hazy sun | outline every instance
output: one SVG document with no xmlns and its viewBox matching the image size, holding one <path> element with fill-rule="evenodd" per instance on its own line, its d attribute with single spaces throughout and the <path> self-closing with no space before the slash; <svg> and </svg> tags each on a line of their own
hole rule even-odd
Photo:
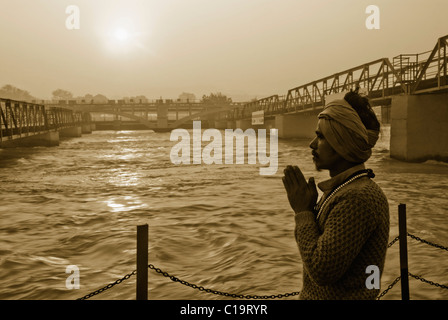
<svg viewBox="0 0 448 320">
<path fill-rule="evenodd" d="M 114 38 L 120 42 L 126 42 L 129 38 L 129 34 L 127 30 L 123 28 L 117 28 L 114 33 Z"/>
<path fill-rule="evenodd" d="M 103 41 L 108 52 L 115 54 L 129 54 L 143 50 L 147 50 L 145 43 L 148 36 L 148 28 L 145 23 L 141 23 L 140 19 L 135 18 L 123 17 L 116 18 L 108 17 L 108 19 L 104 19 L 98 28 L 98 32 Z"/>
</svg>

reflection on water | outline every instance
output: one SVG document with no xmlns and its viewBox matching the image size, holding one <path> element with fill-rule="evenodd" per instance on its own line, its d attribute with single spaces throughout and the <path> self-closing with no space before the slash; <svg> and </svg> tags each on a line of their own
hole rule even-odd
<svg viewBox="0 0 448 320">
<path fill-rule="evenodd" d="M 118 187 L 133 186 L 139 185 L 138 184 L 140 179 L 140 175 L 137 173 L 133 172 L 129 172 L 127 169 L 123 168 L 119 168 L 111 171 L 111 175 L 108 182 L 110 184 L 112 184 Z"/>
<path fill-rule="evenodd" d="M 148 205 L 142 202 L 142 201 L 135 197 L 131 196 L 126 196 L 122 197 L 113 197 L 107 200 L 105 200 L 105 202 L 112 212 L 121 212 L 130 211 L 138 209 L 146 208 L 149 206 Z"/>
<path fill-rule="evenodd" d="M 63 140 L 59 147 L 0 150 L 0 193 L 1 197 L 0 256 L 0 299 L 75 299 L 103 287 L 135 269 L 135 239 L 136 225 L 149 223 L 149 259 L 151 263 L 183 280 L 210 288 L 231 293 L 265 295 L 299 291 L 301 286 L 301 259 L 293 236 L 294 222 L 281 180 L 283 168 L 289 164 L 299 164 L 306 177 L 315 176 L 317 182 L 328 178 L 328 172 L 316 172 L 311 159 L 308 140 L 279 140 L 279 169 L 274 176 L 260 176 L 260 164 L 219 165 L 172 165 L 169 154 L 174 142 L 169 141 L 169 133 L 154 133 L 150 131 L 98 131 L 80 138 Z M 389 200 L 391 215 L 390 241 L 398 235 L 397 208 L 399 203 L 407 203 L 409 232 L 435 243 L 448 246 L 447 199 L 448 165 L 433 161 L 420 164 L 400 162 L 389 158 L 389 128 L 385 127 L 367 167 L 372 168 L 376 174 L 375 180 L 383 189 Z M 409 271 L 445 285 L 447 265 L 446 252 L 409 239 Z M 219 299 L 223 298 L 194 290 L 150 272 L 149 299 Z M 447 291 L 410 278 L 411 299 L 448 299 Z M 398 242 L 388 250 L 382 284 L 383 290 L 400 274 Z M 132 278 L 91 299 L 135 299 L 135 279 Z M 66 265 L 78 265 L 81 275 L 79 291 L 65 288 Z M 400 299 L 399 283 L 382 299 Z"/>
</svg>

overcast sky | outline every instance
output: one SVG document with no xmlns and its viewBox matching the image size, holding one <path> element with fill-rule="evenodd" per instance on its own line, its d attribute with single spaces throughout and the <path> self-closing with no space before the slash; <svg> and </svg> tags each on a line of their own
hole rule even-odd
<svg viewBox="0 0 448 320">
<path fill-rule="evenodd" d="M 448 34 L 448 0 L 326 0 L 65 0 L 0 0 L 0 86 L 10 84 L 28 91 L 35 97 L 50 98 L 53 90 L 60 88 L 71 91 L 75 96 L 101 93 L 112 99 L 128 96 L 144 95 L 150 98 L 177 98 L 181 92 L 194 93 L 198 98 L 211 92 L 223 92 L 235 100 L 261 98 L 274 94 L 286 94 L 287 90 L 300 85 L 370 61 L 385 57 L 390 58 L 403 53 L 418 53 L 432 49 L 439 37 Z M 372 3 L 380 8 L 380 30 L 366 29 L 366 7 Z M 67 14 L 65 9 L 70 5 L 76 5 L 80 11 L 80 28 L 71 30 L 66 27 Z"/>
</svg>

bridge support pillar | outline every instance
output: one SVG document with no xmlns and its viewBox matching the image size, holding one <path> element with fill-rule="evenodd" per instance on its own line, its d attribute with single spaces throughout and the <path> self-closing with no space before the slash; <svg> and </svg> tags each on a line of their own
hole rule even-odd
<svg viewBox="0 0 448 320">
<path fill-rule="evenodd" d="M 298 114 L 291 114 L 275 115 L 275 126 L 278 130 L 278 136 L 285 139 L 290 138 L 305 138 L 312 139 L 315 135 L 318 120 L 317 116 L 318 112 L 306 112 Z"/>
<path fill-rule="evenodd" d="M 242 129 L 244 131 L 248 129 L 248 128 L 252 128 L 252 120 L 250 119 L 238 119 L 240 120 L 236 120 L 236 129 Z"/>
<path fill-rule="evenodd" d="M 168 127 L 168 107 L 163 105 L 158 105 L 157 108 L 157 128 L 161 130 L 169 128 Z"/>
<path fill-rule="evenodd" d="M 381 123 L 384 124 L 390 124 L 391 110 L 391 106 L 389 105 L 385 106 L 381 106 Z"/>
<path fill-rule="evenodd" d="M 392 98 L 391 120 L 390 156 L 395 159 L 412 162 L 420 162 L 432 159 L 435 160 L 448 162 L 448 93 L 439 93 L 437 94 L 407 95 L 397 96 Z"/>
<path fill-rule="evenodd" d="M 90 124 L 82 124 L 81 129 L 82 127 L 82 132 L 83 134 L 87 134 L 92 132 Z"/>
<path fill-rule="evenodd" d="M 226 129 L 236 129 L 236 124 L 234 120 L 229 120 L 227 121 L 227 125 Z"/>
<path fill-rule="evenodd" d="M 203 119 L 202 122 L 203 127 L 211 128 L 215 128 L 215 116 L 213 115 L 208 115 L 205 119 L 207 119 L 204 121 Z"/>
<path fill-rule="evenodd" d="M 227 121 L 225 120 L 214 120 L 214 128 L 219 129 L 228 129 L 227 125 Z"/>
<path fill-rule="evenodd" d="M 270 129 L 277 129 L 276 124 L 275 117 L 274 119 L 270 119 L 266 120 L 266 118 L 264 121 L 263 128 L 267 130 L 267 132 L 270 132 Z"/>
<path fill-rule="evenodd" d="M 0 142 L 0 148 L 25 147 L 30 147 L 39 146 L 50 147 L 59 145 L 59 131 L 48 131 L 48 132 L 27 136 L 10 140 L 4 140 Z"/>
<path fill-rule="evenodd" d="M 118 131 L 122 130 L 121 129 L 121 120 L 113 120 L 113 130 Z"/>
<path fill-rule="evenodd" d="M 59 132 L 59 136 L 62 137 L 81 137 L 82 133 L 82 128 L 79 126 L 73 126 L 75 127 L 71 127 L 60 129 Z"/>
</svg>

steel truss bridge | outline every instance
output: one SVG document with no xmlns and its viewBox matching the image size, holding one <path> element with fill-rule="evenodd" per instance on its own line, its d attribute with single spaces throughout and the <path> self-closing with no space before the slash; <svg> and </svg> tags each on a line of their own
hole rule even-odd
<svg viewBox="0 0 448 320">
<path fill-rule="evenodd" d="M 448 91 L 447 57 L 448 35 L 438 39 L 433 49 L 429 51 L 417 54 L 402 54 L 393 58 L 392 62 L 387 58 L 379 59 L 308 83 L 288 90 L 285 96 L 274 95 L 248 103 L 239 108 L 235 108 L 230 112 L 220 114 L 221 119 L 233 120 L 251 118 L 252 112 L 263 110 L 265 116 L 286 113 L 295 113 L 324 108 L 325 98 L 330 95 L 348 91 L 359 86 L 367 91 L 367 95 L 373 106 L 389 106 L 393 96 L 404 94 L 417 94 L 441 92 Z"/>
<path fill-rule="evenodd" d="M 91 116 L 89 113 L 56 107 L 49 107 L 39 104 L 0 98 L 0 142 L 8 140 L 13 140 L 40 134 L 51 131 L 57 131 L 66 128 L 85 125 L 91 122 Z"/>
<path fill-rule="evenodd" d="M 101 116 L 109 115 L 107 122 L 114 123 L 120 123 L 123 118 L 143 125 L 148 129 L 164 131 L 188 125 L 193 119 L 205 119 L 216 114 L 227 111 L 244 105 L 241 103 L 236 103 L 216 105 L 197 102 L 189 103 L 157 100 L 157 102 L 145 102 L 141 101 L 131 102 L 126 102 L 122 100 L 108 100 L 108 102 L 100 103 L 78 103 L 75 101 L 59 101 L 56 105 L 60 108 L 64 107 L 69 108 L 78 112 L 87 112 L 91 114 L 96 124 L 101 124 Z"/>
<path fill-rule="evenodd" d="M 120 116 L 141 123 L 148 129 L 161 130 L 168 130 L 187 125 L 194 119 L 209 120 L 223 120 L 232 121 L 240 119 L 250 119 L 253 112 L 263 110 L 265 118 L 279 114 L 298 113 L 322 109 L 328 96 L 350 90 L 358 86 L 366 90 L 373 106 L 389 106 L 394 95 L 435 93 L 448 91 L 447 57 L 448 35 L 438 39 L 433 49 L 419 54 L 404 54 L 394 57 L 392 61 L 387 58 L 379 59 L 308 83 L 291 89 L 283 96 L 275 95 L 245 103 L 236 103 L 225 105 L 208 105 L 201 103 L 179 103 L 171 101 L 158 101 L 154 103 L 117 101 L 113 100 L 100 104 L 71 101 L 60 101 L 55 104 L 16 101 L 0 98 L 0 141 L 39 133 L 45 131 L 80 125 L 91 121 L 94 113 L 115 115 L 113 121 L 118 121 Z"/>
</svg>

